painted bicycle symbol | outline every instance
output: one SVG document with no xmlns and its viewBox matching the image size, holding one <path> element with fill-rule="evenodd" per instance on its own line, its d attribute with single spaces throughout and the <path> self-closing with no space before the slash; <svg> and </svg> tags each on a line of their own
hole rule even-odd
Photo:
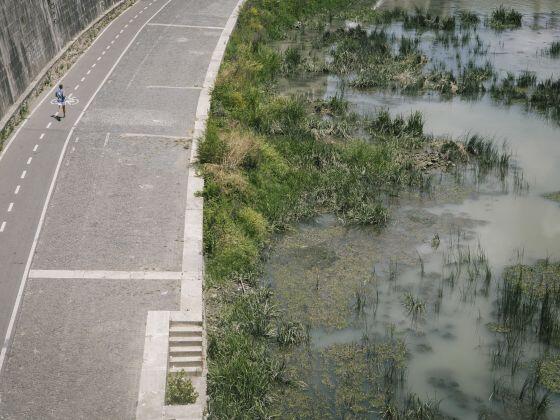
<svg viewBox="0 0 560 420">
<path fill-rule="evenodd" d="M 78 98 L 73 96 L 73 94 L 69 94 L 66 98 L 65 100 L 65 104 L 68 105 L 76 105 L 79 103 L 79 99 Z M 57 106 L 58 102 L 57 98 L 53 98 L 50 103 Z"/>
</svg>

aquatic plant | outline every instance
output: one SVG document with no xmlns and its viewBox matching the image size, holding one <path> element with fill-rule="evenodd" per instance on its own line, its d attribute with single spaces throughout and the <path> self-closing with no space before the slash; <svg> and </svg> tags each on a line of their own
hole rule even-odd
<svg viewBox="0 0 560 420">
<path fill-rule="evenodd" d="M 490 19 L 489 24 L 492 28 L 500 30 L 505 29 L 512 29 L 521 27 L 522 23 L 522 14 L 512 8 L 507 9 L 502 5 L 500 7 L 492 11 Z"/>
<path fill-rule="evenodd" d="M 424 314 L 426 307 L 425 301 L 421 299 L 421 298 L 410 293 L 406 293 L 403 298 L 403 306 L 407 309 L 408 315 L 412 317 L 413 321 L 416 321 Z"/>
<path fill-rule="evenodd" d="M 551 57 L 555 58 L 560 57 L 560 41 L 553 41 L 547 50 L 547 52 Z"/>
<path fill-rule="evenodd" d="M 465 27 L 470 27 L 478 25 L 480 21 L 480 19 L 477 14 L 471 11 L 461 11 L 459 14 L 459 18 L 462 26 Z"/>
<path fill-rule="evenodd" d="M 276 337 L 278 342 L 280 346 L 285 346 L 297 345 L 302 343 L 309 342 L 309 330 L 300 322 L 282 320 L 278 322 L 277 327 Z"/>
</svg>

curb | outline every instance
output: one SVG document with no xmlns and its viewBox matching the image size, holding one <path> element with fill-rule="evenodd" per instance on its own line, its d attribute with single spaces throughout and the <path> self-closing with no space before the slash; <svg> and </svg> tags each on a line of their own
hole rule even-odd
<svg viewBox="0 0 560 420">
<path fill-rule="evenodd" d="M 225 52 L 229 40 L 236 25 L 240 9 L 246 0 L 239 0 L 224 28 L 212 55 L 199 98 L 195 117 L 193 138 L 189 162 L 185 216 L 180 305 L 180 311 L 152 312 L 148 314 L 143 362 L 140 383 L 136 416 L 137 420 L 158 419 L 200 419 L 205 417 L 207 401 L 206 387 L 207 381 L 206 342 L 206 332 L 203 295 L 204 267 L 203 242 L 203 219 L 204 201 L 201 194 L 204 188 L 204 180 L 196 171 L 197 156 L 199 140 L 205 133 L 210 110 L 211 95 Z M 202 375 L 197 378 L 196 385 L 199 395 L 197 403 L 183 406 L 165 406 L 166 383 L 169 366 L 169 326 L 172 319 L 196 322 L 202 322 Z M 154 340 L 153 331 L 167 318 L 167 340 Z M 160 358 L 166 354 L 165 364 Z M 158 366 L 153 366 L 156 359 Z"/>
</svg>

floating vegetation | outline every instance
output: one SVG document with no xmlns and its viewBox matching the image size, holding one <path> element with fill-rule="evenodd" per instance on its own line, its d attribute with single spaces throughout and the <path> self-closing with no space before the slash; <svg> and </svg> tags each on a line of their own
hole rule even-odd
<svg viewBox="0 0 560 420">
<path fill-rule="evenodd" d="M 539 379 L 541 384 L 550 391 L 554 393 L 560 394 L 560 353 L 555 355 L 546 357 L 538 363 L 538 373 Z"/>
<path fill-rule="evenodd" d="M 548 199 L 553 201 L 560 202 L 560 191 L 555 192 L 544 194 L 544 198 Z"/>
<path fill-rule="evenodd" d="M 506 9 L 502 4 L 499 8 L 494 10 L 491 15 L 489 22 L 489 24 L 492 28 L 500 30 L 507 29 L 513 29 L 521 27 L 522 23 L 522 14 L 513 9 L 514 8 Z"/>
<path fill-rule="evenodd" d="M 413 322 L 417 322 L 421 318 L 425 311 L 426 305 L 424 301 L 420 298 L 410 293 L 405 293 L 403 300 L 403 305 L 406 309 L 408 314 L 412 318 Z"/>
</svg>

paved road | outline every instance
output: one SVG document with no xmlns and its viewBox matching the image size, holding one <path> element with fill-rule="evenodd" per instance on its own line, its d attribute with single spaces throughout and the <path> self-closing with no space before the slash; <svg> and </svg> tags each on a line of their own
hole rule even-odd
<svg viewBox="0 0 560 420">
<path fill-rule="evenodd" d="M 0 157 L 0 335 L 5 338 L 0 359 L 0 418 L 130 418 L 134 416 L 147 310 L 178 310 L 180 287 L 176 274 L 181 271 L 188 156 L 196 106 L 210 59 L 223 27 L 238 0 L 141 0 L 114 21 L 63 78 L 66 94 L 73 99 L 62 122 L 52 117 L 57 107 L 51 103 L 52 91 L 45 96 Z"/>
</svg>

